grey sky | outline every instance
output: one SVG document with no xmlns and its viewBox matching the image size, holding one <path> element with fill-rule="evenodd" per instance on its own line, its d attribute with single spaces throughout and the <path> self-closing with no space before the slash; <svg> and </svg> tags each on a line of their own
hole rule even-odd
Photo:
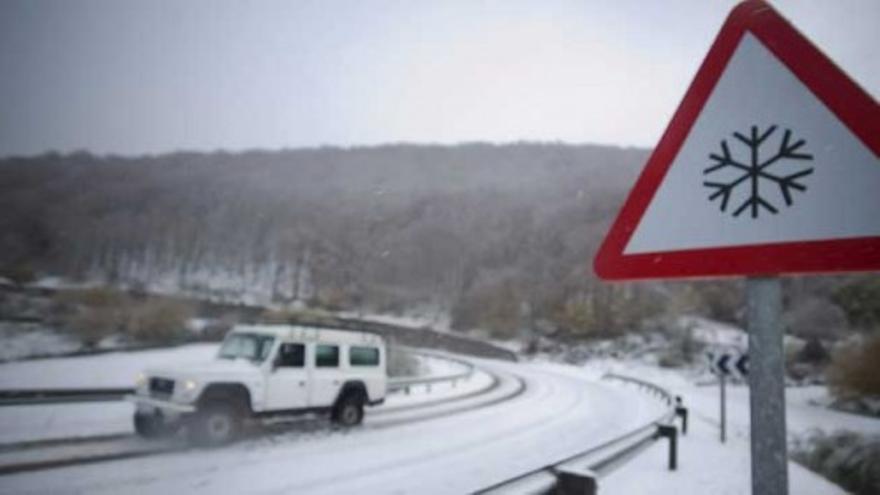
<svg viewBox="0 0 880 495">
<path fill-rule="evenodd" d="M 183 149 L 204 150 L 371 144 L 387 142 L 436 142 L 537 140 L 654 146 L 734 1 L 459 1 L 321 1 L 243 2 L 221 1 L 2 1 L 0 7 L 0 155 L 88 149 L 100 153 L 141 154 Z M 876 98 L 880 91 L 880 2 L 875 0 L 821 1 L 778 1 L 773 4 Z"/>
</svg>

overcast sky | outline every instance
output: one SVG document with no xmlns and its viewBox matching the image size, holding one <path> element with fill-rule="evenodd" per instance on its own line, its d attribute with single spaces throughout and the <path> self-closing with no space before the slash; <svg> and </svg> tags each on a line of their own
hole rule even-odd
<svg viewBox="0 0 880 495">
<path fill-rule="evenodd" d="M 1 1 L 0 12 L 0 156 L 86 149 L 99 153 L 142 154 L 184 149 L 203 150 L 375 144 L 388 142 L 545 141 L 654 146 L 734 1 L 657 1 L 586 0 L 574 1 L 261 1 Z M 880 93 L 880 0 L 780 0 L 772 3 L 875 97 Z"/>
</svg>

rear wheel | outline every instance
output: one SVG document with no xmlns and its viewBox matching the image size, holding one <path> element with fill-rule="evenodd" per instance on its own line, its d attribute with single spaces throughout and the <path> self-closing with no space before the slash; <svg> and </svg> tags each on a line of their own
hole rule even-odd
<svg viewBox="0 0 880 495">
<path fill-rule="evenodd" d="M 225 402 L 212 402 L 200 407 L 190 424 L 189 431 L 191 441 L 197 445 L 213 447 L 227 444 L 235 440 L 241 432 L 242 420 L 240 409 L 233 404 Z"/>
<path fill-rule="evenodd" d="M 364 400 L 361 394 L 349 393 L 341 398 L 334 408 L 332 415 L 332 420 L 337 424 L 344 427 L 350 427 L 358 425 L 362 422 L 364 413 Z"/>
</svg>

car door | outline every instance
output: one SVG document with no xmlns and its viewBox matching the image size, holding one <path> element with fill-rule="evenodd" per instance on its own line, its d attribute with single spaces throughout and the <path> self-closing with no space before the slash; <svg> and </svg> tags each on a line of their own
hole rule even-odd
<svg viewBox="0 0 880 495">
<path fill-rule="evenodd" d="M 312 384 L 310 405 L 314 407 L 327 407 L 333 404 L 340 390 L 344 373 L 342 369 L 342 350 L 341 345 L 325 343 L 315 343 L 313 357 Z"/>
<path fill-rule="evenodd" d="M 267 377 L 266 398 L 266 410 L 273 411 L 303 408 L 308 406 L 310 384 L 309 371 L 306 365 L 306 345 L 301 343 L 281 343 L 272 366 Z"/>
</svg>

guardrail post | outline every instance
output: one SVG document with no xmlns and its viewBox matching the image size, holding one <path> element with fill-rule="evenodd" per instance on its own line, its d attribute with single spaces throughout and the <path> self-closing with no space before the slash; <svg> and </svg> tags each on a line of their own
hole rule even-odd
<svg viewBox="0 0 880 495">
<path fill-rule="evenodd" d="M 675 397 L 676 403 L 675 412 L 676 416 L 680 417 L 682 421 L 682 434 L 683 436 L 687 434 L 688 422 L 688 412 L 687 408 L 682 405 L 682 399 L 679 395 Z"/>
<path fill-rule="evenodd" d="M 426 392 L 430 394 L 431 390 L 431 385 L 432 384 L 428 383 L 426 385 Z"/>
<path fill-rule="evenodd" d="M 677 428 L 673 425 L 669 425 L 659 424 L 657 431 L 657 436 L 667 438 L 669 441 L 669 470 L 673 471 L 677 470 Z"/>
<path fill-rule="evenodd" d="M 589 470 L 583 469 L 563 468 L 555 469 L 555 474 L 557 478 L 557 482 L 554 488 L 551 492 L 554 495 L 596 495 L 598 491 L 597 478 L 596 474 Z"/>
<path fill-rule="evenodd" d="M 408 385 L 404 387 L 405 396 L 406 395 L 410 395 L 410 386 Z"/>
</svg>

